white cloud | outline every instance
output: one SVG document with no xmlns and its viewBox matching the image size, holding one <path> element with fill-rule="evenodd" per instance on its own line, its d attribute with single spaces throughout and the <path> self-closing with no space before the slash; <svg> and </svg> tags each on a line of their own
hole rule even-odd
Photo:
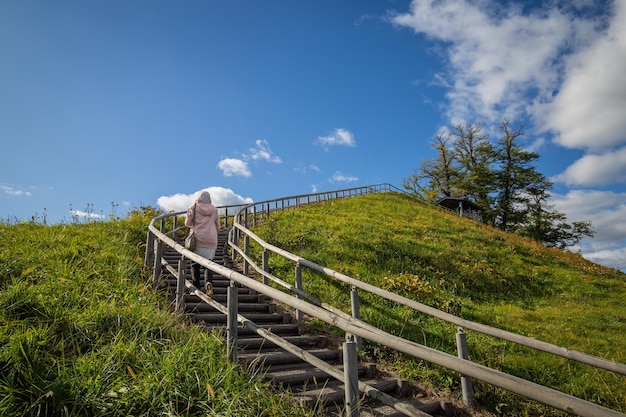
<svg viewBox="0 0 626 417">
<path fill-rule="evenodd" d="M 595 251 L 584 255 L 585 258 L 595 263 L 602 265 L 609 266 L 613 268 L 618 269 L 622 271 L 626 271 L 626 246 L 621 248 L 611 249 Z"/>
<path fill-rule="evenodd" d="M 594 186 L 610 184 L 626 183 L 626 147 L 613 152 L 607 152 L 600 154 L 588 154 L 576 161 L 571 165 L 562 173 L 552 178 L 556 182 L 561 182 L 571 186 Z"/>
<path fill-rule="evenodd" d="M 101 220 L 105 218 L 105 215 L 101 214 L 97 214 L 92 212 L 87 212 L 79 210 L 70 210 L 72 217 L 77 218 L 92 219 L 97 220 Z"/>
<path fill-rule="evenodd" d="M 331 182 L 354 182 L 358 181 L 358 177 L 357 177 L 346 175 L 340 172 L 336 172 L 329 180 Z"/>
<path fill-rule="evenodd" d="M 559 76 L 554 60 L 571 36 L 574 25 L 568 16 L 561 13 L 558 9 L 538 10 L 531 14 L 524 14 L 520 8 L 510 3 L 507 7 L 498 2 L 445 0 L 414 0 L 408 13 L 396 15 L 393 19 L 394 24 L 408 27 L 433 39 L 444 42 L 448 45 L 445 58 L 448 65 L 448 73 L 437 75 L 438 83 L 447 86 L 449 104 L 447 112 L 451 122 L 468 121 L 475 122 L 477 116 L 490 122 L 499 121 L 505 117 L 515 119 L 517 115 L 525 113 L 527 100 L 521 99 L 532 91 L 542 99 L 552 93 Z"/>
<path fill-rule="evenodd" d="M 623 113 L 626 108 L 626 35 L 626 1 L 618 0 L 614 2 L 614 14 L 606 31 L 589 34 L 592 41 L 589 46 L 581 49 L 566 59 L 565 78 L 558 93 L 552 102 L 539 110 L 546 111 L 545 127 L 557 133 L 557 142 L 571 148 L 608 148 L 626 143 L 626 118 Z"/>
<path fill-rule="evenodd" d="M 168 212 L 175 212 L 184 211 L 194 203 L 202 191 L 208 191 L 211 195 L 213 205 L 220 206 L 249 204 L 254 201 L 250 198 L 245 198 L 233 192 L 231 189 L 219 187 L 209 187 L 190 194 L 179 193 L 168 196 L 162 196 L 157 199 L 157 205 L 162 209 Z"/>
<path fill-rule="evenodd" d="M 255 143 L 256 147 L 248 149 L 248 153 L 242 154 L 242 159 L 234 158 L 225 158 L 219 161 L 218 167 L 226 177 L 235 176 L 251 177 L 252 173 L 250 169 L 247 161 L 264 161 L 276 164 L 282 163 L 282 159 L 274 154 L 270 149 L 268 141 L 264 140 L 257 140 Z"/>
<path fill-rule="evenodd" d="M 9 186 L 3 185 L 0 188 L 4 193 L 9 195 L 16 196 L 23 196 L 30 197 L 31 193 L 27 191 L 20 190 Z"/>
<path fill-rule="evenodd" d="M 525 150 L 529 152 L 539 152 L 540 149 L 543 148 L 546 143 L 546 139 L 541 137 L 533 140 L 529 145 L 525 147 Z"/>
<path fill-rule="evenodd" d="M 305 174 L 310 171 L 319 172 L 321 172 L 321 169 L 315 164 L 311 164 L 307 166 L 299 166 L 294 168 L 293 170 L 300 173 Z"/>
<path fill-rule="evenodd" d="M 569 222 L 590 220 L 595 233 L 594 238 L 587 238 L 583 240 L 582 251 L 585 258 L 595 262 L 626 271 L 626 222 L 622 219 L 626 219 L 626 193 L 606 191 L 572 190 L 564 195 L 554 194 L 552 199 L 555 209 L 566 214 Z"/>
<path fill-rule="evenodd" d="M 249 149 L 249 157 L 253 160 L 264 160 L 268 162 L 279 164 L 283 162 L 280 157 L 274 155 L 270 149 L 269 144 L 266 140 L 256 140 L 256 148 Z"/>
<path fill-rule="evenodd" d="M 326 136 L 321 136 L 317 138 L 316 142 L 324 146 L 340 146 L 355 147 L 356 143 L 353 133 L 345 129 L 338 128 L 330 135 Z"/>
<path fill-rule="evenodd" d="M 218 166 L 220 170 L 222 170 L 224 176 L 229 177 L 234 175 L 239 176 L 250 177 L 252 174 L 248 167 L 248 165 L 246 162 L 239 159 L 231 158 L 226 158 L 219 161 Z"/>
</svg>

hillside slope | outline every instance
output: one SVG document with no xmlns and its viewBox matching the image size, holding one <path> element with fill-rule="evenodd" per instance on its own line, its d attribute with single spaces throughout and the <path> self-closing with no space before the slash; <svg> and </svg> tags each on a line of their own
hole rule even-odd
<svg viewBox="0 0 626 417">
<path fill-rule="evenodd" d="M 345 274 L 474 321 L 490 325 L 619 362 L 626 363 L 626 274 L 589 262 L 577 254 L 548 248 L 531 241 L 510 235 L 401 194 L 384 193 L 313 205 L 272 215 L 268 221 L 255 228 L 255 232 L 270 243 Z M 472 332 L 468 337 L 471 358 L 476 361 L 621 411 L 626 412 L 626 378 L 520 347 Z M 453 353 L 455 328 L 412 311 L 363 296 L 361 314 L 364 319 L 417 342 Z M 402 358 L 395 365 L 403 375 L 453 390 L 457 389 L 458 377 L 453 373 Z M 349 311 L 349 295 L 344 286 L 310 273 L 303 276 L 306 290 Z M 495 398 L 496 391 L 478 383 L 477 397 L 508 415 L 529 415 L 510 413 L 524 401 L 512 395 Z M 398 358 L 377 346 L 366 345 L 365 354 L 393 360 Z M 542 414 L 546 411 L 538 406 L 525 404 L 526 412 Z M 284 265 L 283 275 L 287 279 L 293 275 L 292 265 Z M 271 266 L 280 272 L 279 263 Z"/>
<path fill-rule="evenodd" d="M 136 216 L 127 220 L 50 226 L 28 223 L 10 225 L 0 222 L 0 358 L 0 416 L 208 416 L 310 416 L 311 412 L 289 401 L 287 394 L 270 393 L 270 385 L 241 371 L 240 366 L 228 362 L 221 337 L 185 323 L 173 312 L 164 294 L 151 290 L 149 273 L 142 268 L 147 227 L 150 218 Z"/>
</svg>

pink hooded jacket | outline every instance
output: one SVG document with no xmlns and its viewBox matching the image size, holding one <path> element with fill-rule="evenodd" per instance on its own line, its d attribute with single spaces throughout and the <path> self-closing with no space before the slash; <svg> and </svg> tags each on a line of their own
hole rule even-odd
<svg viewBox="0 0 626 417">
<path fill-rule="evenodd" d="M 212 204 L 209 192 L 203 191 L 195 203 L 188 208 L 185 225 L 195 230 L 197 246 L 212 249 L 216 249 L 218 243 L 219 217 L 217 209 Z M 194 225 L 194 204 L 195 206 L 196 216 Z"/>
</svg>

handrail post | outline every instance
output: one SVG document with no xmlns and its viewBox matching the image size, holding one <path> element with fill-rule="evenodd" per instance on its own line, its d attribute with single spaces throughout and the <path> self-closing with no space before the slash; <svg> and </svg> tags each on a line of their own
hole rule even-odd
<svg viewBox="0 0 626 417">
<path fill-rule="evenodd" d="M 154 255 L 154 243 L 155 237 L 153 233 L 149 230 L 147 234 L 146 246 L 146 250 L 144 262 L 144 267 L 148 267 L 152 264 Z"/>
<path fill-rule="evenodd" d="M 264 248 L 262 255 L 262 268 L 264 272 L 269 272 L 269 250 L 265 249 Z M 263 282 L 266 286 L 267 285 L 269 284 L 269 280 L 267 276 L 263 276 Z"/>
<path fill-rule="evenodd" d="M 358 380 L 358 373 L 357 350 L 353 335 L 346 334 L 346 340 L 343 345 L 344 376 L 345 396 L 345 403 L 346 417 L 359 417 L 359 412 L 358 401 L 359 397 Z"/>
<path fill-rule="evenodd" d="M 244 235 L 244 254 L 249 257 L 249 244 L 250 244 L 248 235 Z M 248 261 L 244 258 L 243 263 L 243 273 L 244 275 L 248 275 L 249 271 L 249 265 Z"/>
<path fill-rule="evenodd" d="M 163 250 L 163 244 L 161 240 L 157 240 L 154 262 L 153 275 L 153 289 L 157 289 L 159 280 L 162 270 L 162 266 L 161 261 Z"/>
<path fill-rule="evenodd" d="M 239 228 L 234 227 L 232 231 L 231 230 L 232 238 L 232 242 L 234 246 L 238 246 L 240 240 L 241 232 Z M 233 250 L 231 252 L 231 260 L 234 262 L 236 258 L 237 251 Z M 238 223 L 241 224 L 241 214 L 239 217 Z M 236 221 L 235 216 L 233 219 L 233 225 L 234 225 Z"/>
<path fill-rule="evenodd" d="M 227 309 L 228 307 L 227 324 L 228 354 L 232 363 L 236 363 L 238 358 L 237 351 L 237 322 L 238 308 L 238 290 L 235 281 L 231 280 L 227 290 Z"/>
<path fill-rule="evenodd" d="M 301 265 L 297 262 L 295 269 L 295 285 L 296 289 L 303 291 Z M 303 319 L 303 312 L 299 310 L 296 310 L 296 322 L 301 323 Z M 303 299 L 302 295 L 298 293 L 297 295 L 296 293 L 297 298 L 301 300 Z"/>
<path fill-rule="evenodd" d="M 185 278 L 186 271 L 187 267 L 187 261 L 184 257 L 179 260 L 178 265 L 178 271 L 176 291 L 176 310 L 180 312 L 183 310 L 184 306 L 183 302 L 184 298 Z"/>
<path fill-rule="evenodd" d="M 238 229 L 233 229 L 235 230 L 231 231 L 232 235 L 232 239 L 231 243 L 235 246 L 237 246 L 239 241 L 239 236 Z M 231 249 L 231 261 L 234 263 L 235 260 L 237 255 L 237 251 L 233 249 L 232 251 Z"/>
<path fill-rule="evenodd" d="M 461 374 L 461 382 L 463 401 L 468 407 L 472 407 L 474 404 L 474 396 L 471 378 L 467 376 Z M 458 327 L 456 335 L 458 357 L 467 361 L 469 358 L 466 336 L 462 327 Z"/>
<path fill-rule="evenodd" d="M 360 319 L 360 303 L 357 286 L 352 286 L 350 295 L 351 299 L 351 306 L 352 316 L 357 319 Z M 357 335 L 356 342 L 357 347 L 360 351 L 362 348 L 362 338 Z"/>
</svg>

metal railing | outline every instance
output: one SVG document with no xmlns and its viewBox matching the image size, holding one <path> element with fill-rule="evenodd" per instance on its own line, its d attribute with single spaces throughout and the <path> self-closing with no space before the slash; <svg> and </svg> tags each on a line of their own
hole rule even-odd
<svg viewBox="0 0 626 417">
<path fill-rule="evenodd" d="M 470 405 L 473 401 L 471 389 L 471 377 L 555 408 L 584 417 L 624 416 L 626 415 L 579 398 L 473 362 L 468 359 L 465 330 L 475 331 L 538 350 L 580 362 L 626 376 L 626 365 L 568 349 L 482 324 L 469 321 L 371 285 L 300 257 L 268 243 L 252 232 L 249 228 L 268 218 L 273 212 L 334 199 L 355 197 L 364 194 L 384 192 L 404 192 L 386 183 L 373 186 L 280 198 L 241 206 L 234 216 L 228 244 L 232 251 L 233 259 L 238 256 L 243 260 L 244 270 L 242 274 L 207 260 L 185 249 L 168 235 L 177 229 L 175 223 L 170 232 L 165 233 L 162 229 L 168 217 L 179 213 L 157 217 L 150 223 L 147 253 L 155 253 L 154 266 L 155 284 L 161 272 L 163 243 L 180 252 L 184 257 L 200 264 L 230 279 L 232 286 L 236 283 L 249 287 L 295 309 L 297 318 L 301 319 L 303 314 L 315 317 L 346 332 L 347 342 L 344 348 L 345 360 L 349 362 L 355 354 L 362 338 L 388 347 L 408 355 L 458 372 L 461 376 L 464 400 Z M 359 291 L 366 292 L 458 326 L 457 339 L 458 357 L 388 333 L 359 319 Z M 307 268 L 347 284 L 351 288 L 352 311 L 350 315 L 307 293 L 303 287 L 302 268 Z M 236 322 L 250 326 L 254 331 L 255 325 L 237 314 L 236 296 L 229 296 L 227 308 L 204 296 L 200 291 L 195 291 L 200 297 L 229 316 L 227 330 L 231 359 L 236 360 Z M 295 264 L 295 286 L 270 273 L 270 254 L 281 257 Z M 194 288 L 189 282 L 184 283 L 184 260 L 177 270 L 168 265 L 169 271 L 179 275 L 179 293 L 182 298 L 183 285 Z M 251 258 L 250 239 L 262 248 L 260 263 Z M 398 403 L 391 399 L 386 399 L 390 405 L 411 415 L 424 415 L 417 411 L 412 414 L 406 411 L 406 404 Z M 347 410 L 354 410 L 356 406 L 354 393 L 347 393 Z M 247 276 L 250 266 L 263 278 L 261 282 Z M 264 337 L 278 337 L 260 329 L 255 330 Z M 270 281 L 284 289 L 280 290 L 268 285 Z M 368 392 L 368 387 L 358 383 L 361 391 Z M 354 377 L 347 374 L 342 377 L 347 381 Z M 145 262 L 151 262 L 147 254 Z M 156 227 L 157 222 L 161 224 L 161 229 Z M 373 390 L 372 395 L 381 395 Z M 346 365 L 347 372 L 352 368 Z M 225 216 L 226 225 L 229 218 Z"/>
</svg>

